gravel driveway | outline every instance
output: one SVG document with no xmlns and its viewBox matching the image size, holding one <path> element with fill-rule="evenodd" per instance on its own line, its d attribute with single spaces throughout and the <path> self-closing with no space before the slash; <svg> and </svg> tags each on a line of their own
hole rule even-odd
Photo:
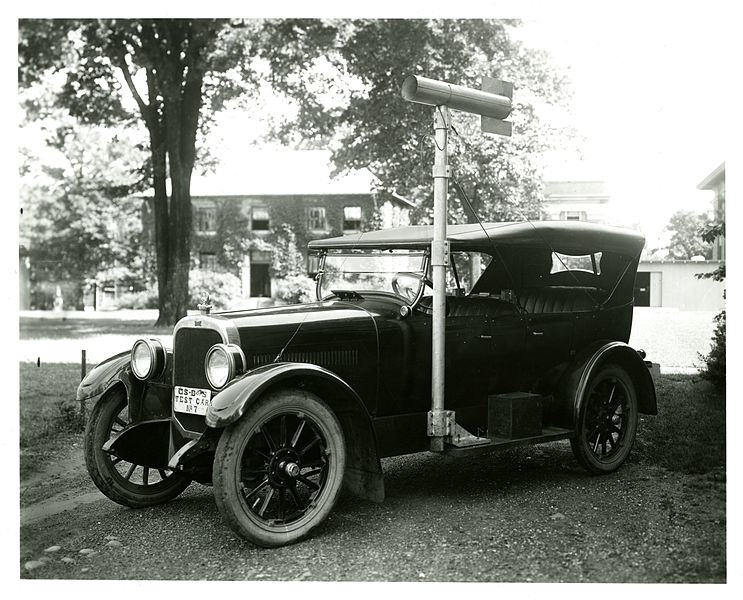
<svg viewBox="0 0 743 600">
<path fill-rule="evenodd" d="M 79 450 L 74 448 L 48 472 L 22 484 L 21 577 L 38 579 L 222 579 L 233 580 L 563 582 L 724 582 L 726 578 L 725 472 L 698 476 L 675 473 L 631 461 L 613 475 L 589 477 L 575 464 L 566 441 L 530 448 L 512 449 L 470 459 L 441 457 L 427 453 L 384 460 L 387 499 L 379 505 L 344 495 L 331 516 L 312 538 L 293 546 L 272 550 L 259 549 L 233 535 L 220 518 L 209 487 L 194 484 L 172 503 L 139 511 L 120 507 L 99 494 L 85 475 Z M 52 500 L 38 502 L 53 490 Z"/>
</svg>

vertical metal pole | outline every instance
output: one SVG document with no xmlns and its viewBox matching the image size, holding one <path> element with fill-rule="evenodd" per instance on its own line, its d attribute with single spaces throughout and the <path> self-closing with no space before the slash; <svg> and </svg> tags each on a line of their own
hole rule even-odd
<svg viewBox="0 0 743 600">
<path fill-rule="evenodd" d="M 433 281 L 432 352 L 432 406 L 429 418 L 429 436 L 431 436 L 431 451 L 443 452 L 444 439 L 447 434 L 447 417 L 445 409 L 445 313 L 446 267 L 449 258 L 447 244 L 447 204 L 449 171 L 447 150 L 448 134 L 451 124 L 448 106 L 441 105 L 435 107 L 434 116 L 435 144 L 435 156 L 433 172 L 434 184 L 434 219 L 431 258 Z"/>
</svg>

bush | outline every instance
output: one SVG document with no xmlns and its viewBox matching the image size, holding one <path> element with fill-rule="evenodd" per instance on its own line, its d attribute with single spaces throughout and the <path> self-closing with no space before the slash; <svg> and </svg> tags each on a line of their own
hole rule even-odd
<svg viewBox="0 0 743 600">
<path fill-rule="evenodd" d="M 311 302 L 315 299 L 315 290 L 316 286 L 314 280 L 305 276 L 299 275 L 295 275 L 282 278 L 274 281 L 274 298 L 287 304 L 295 304 Z"/>
<path fill-rule="evenodd" d="M 701 375 L 718 387 L 725 387 L 726 375 L 726 312 L 724 310 L 714 317 L 717 324 L 714 330 L 710 354 L 700 357 L 705 361 L 705 365 L 700 371 Z"/>
<path fill-rule="evenodd" d="M 222 310 L 236 307 L 242 299 L 241 282 L 237 276 L 226 272 L 215 272 L 198 269 L 194 269 L 190 271 L 189 282 L 189 309 L 195 309 L 202 301 L 202 292 L 207 291 L 210 295 L 210 302 L 215 310 Z"/>
<path fill-rule="evenodd" d="M 112 306 L 117 309 L 151 309 L 158 308 L 158 295 L 156 290 L 143 290 L 138 292 L 124 292 L 119 294 L 117 298 L 113 301 Z"/>
</svg>

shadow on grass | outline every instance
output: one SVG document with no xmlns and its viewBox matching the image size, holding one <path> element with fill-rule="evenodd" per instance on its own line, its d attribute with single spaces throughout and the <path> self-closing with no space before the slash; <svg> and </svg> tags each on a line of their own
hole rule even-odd
<svg viewBox="0 0 743 600">
<path fill-rule="evenodd" d="M 172 334 L 172 326 L 156 327 L 152 320 L 90 319 L 63 318 L 59 319 L 44 319 L 20 317 L 20 339 L 78 339 L 100 335 L 129 335 Z"/>
</svg>

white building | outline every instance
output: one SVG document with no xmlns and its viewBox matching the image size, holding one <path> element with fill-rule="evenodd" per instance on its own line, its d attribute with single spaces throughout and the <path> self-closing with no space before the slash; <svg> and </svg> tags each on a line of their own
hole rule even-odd
<svg viewBox="0 0 743 600">
<path fill-rule="evenodd" d="M 606 183 L 598 180 L 574 181 L 545 181 L 543 209 L 546 213 L 546 220 L 572 220 L 606 224 L 610 197 Z"/>
<path fill-rule="evenodd" d="M 724 238 L 716 240 L 713 252 L 714 260 L 702 261 L 680 260 L 641 260 L 635 282 L 635 306 L 676 308 L 682 310 L 719 310 L 724 307 L 724 282 L 716 282 L 710 279 L 698 279 L 695 274 L 713 272 L 725 258 Z M 578 220 L 612 225 L 609 216 L 610 192 L 607 184 L 601 180 L 577 179 L 563 181 L 553 180 L 545 182 L 543 209 L 547 220 Z M 717 215 L 724 215 L 725 185 L 725 167 L 723 163 L 703 180 L 697 187 L 701 190 L 711 190 L 715 191 L 714 210 Z"/>
</svg>

